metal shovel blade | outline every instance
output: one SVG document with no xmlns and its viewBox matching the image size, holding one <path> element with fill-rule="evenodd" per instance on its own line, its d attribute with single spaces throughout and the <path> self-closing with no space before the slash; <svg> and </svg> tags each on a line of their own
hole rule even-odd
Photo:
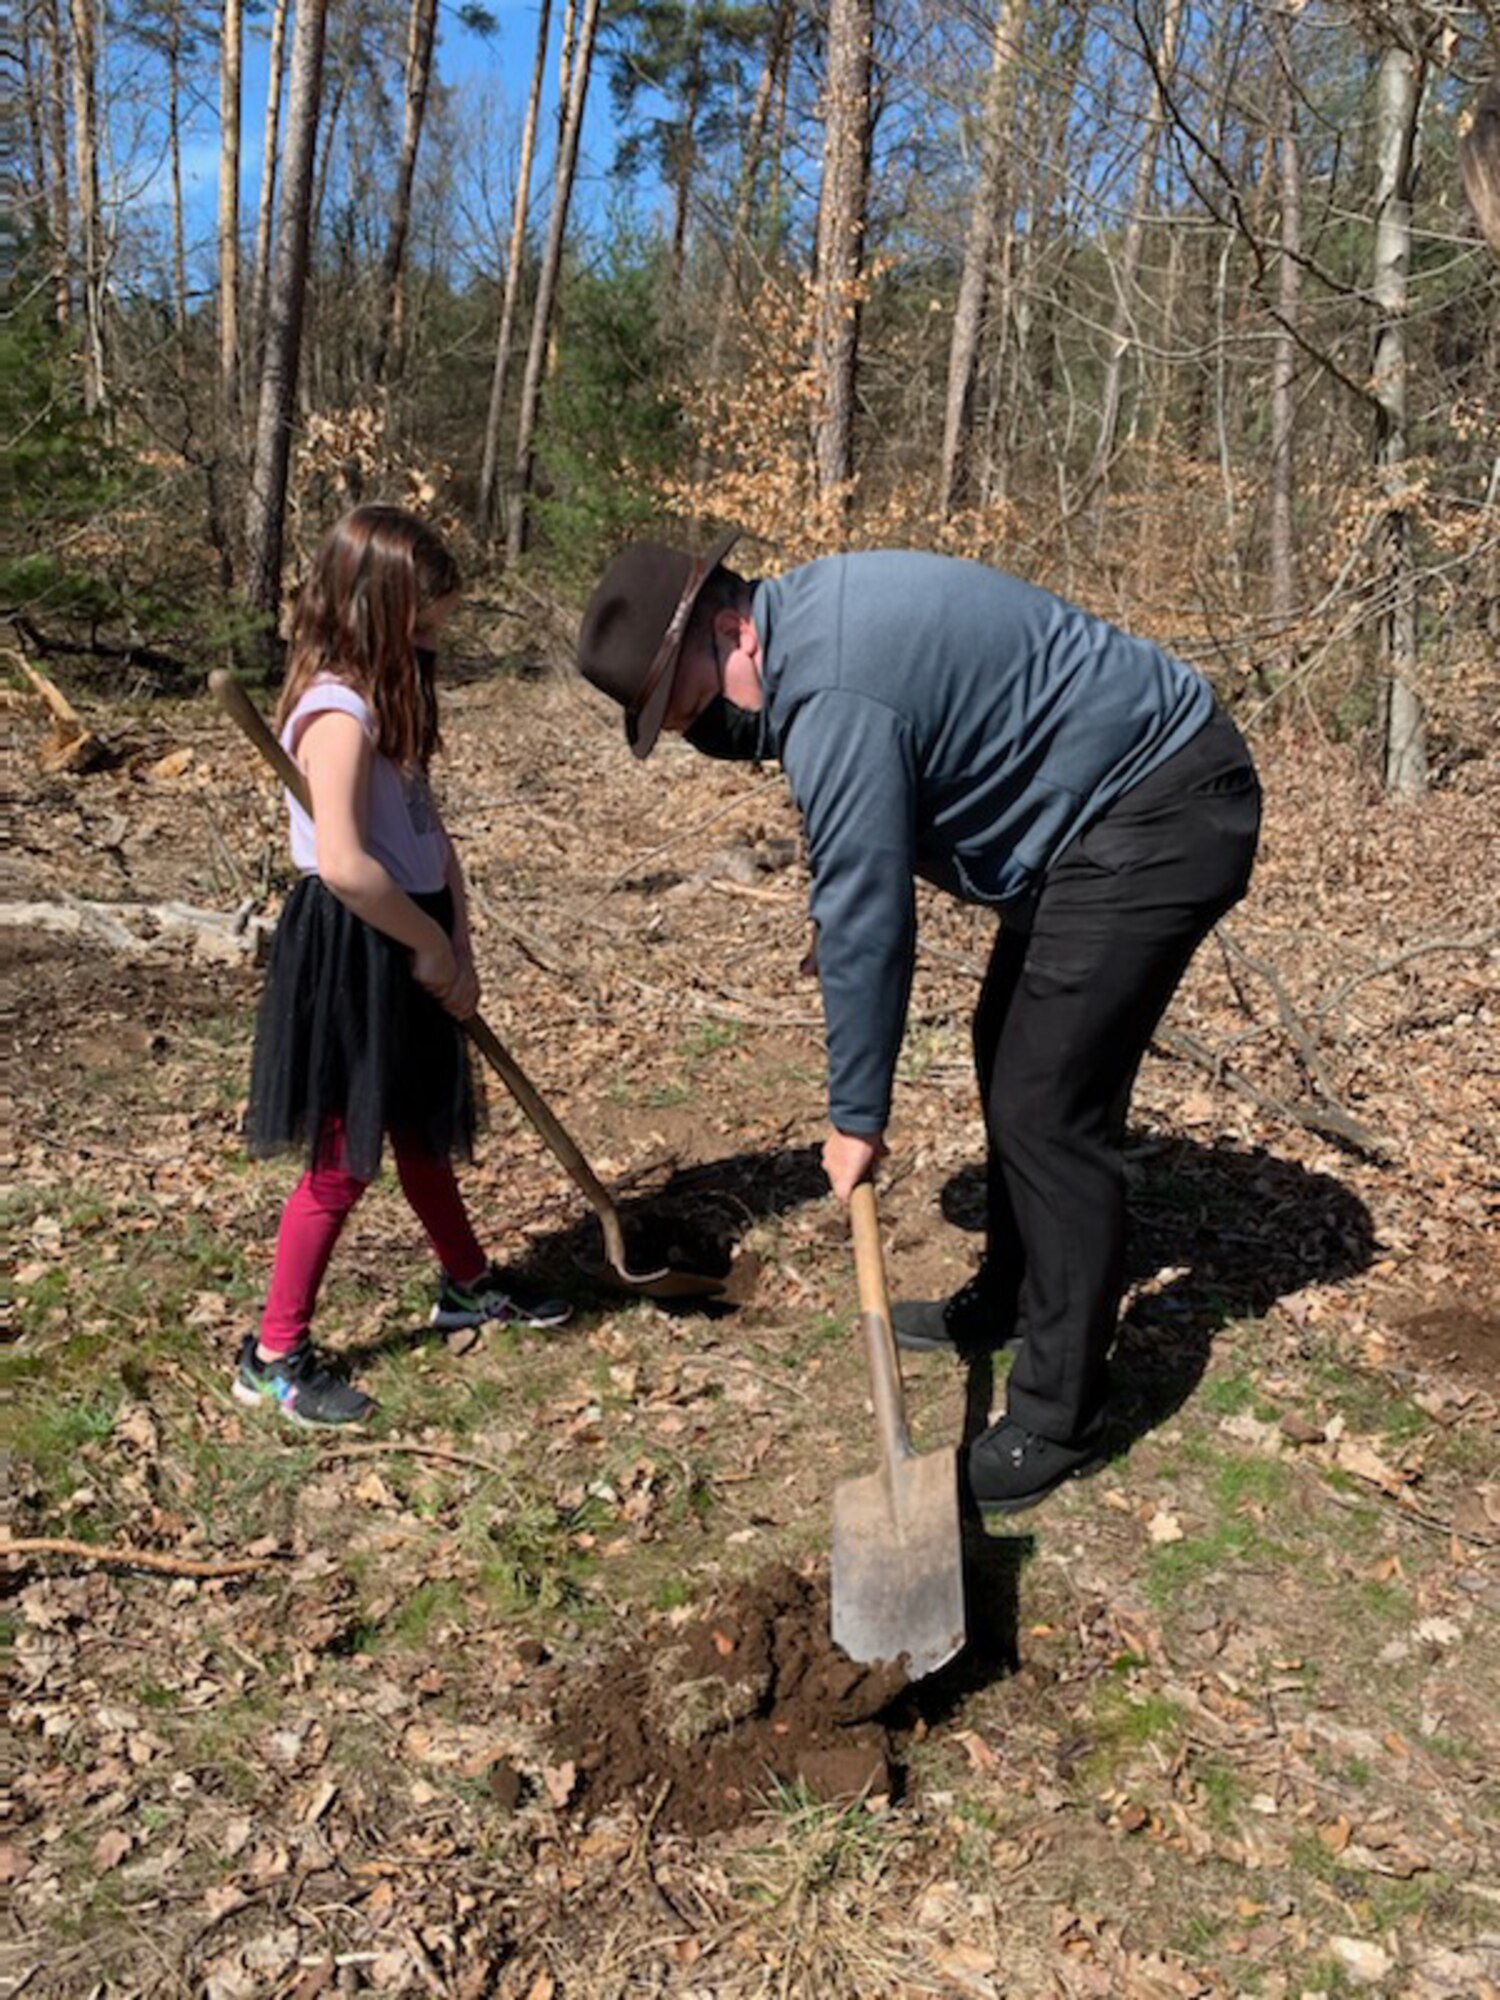
<svg viewBox="0 0 1500 2000">
<path fill-rule="evenodd" d="M 833 1640 L 853 1659 L 863 1663 L 904 1660 L 909 1679 L 917 1680 L 939 1669 L 958 1654 L 965 1642 L 965 1613 L 956 1455 L 950 1450 L 907 1457 L 874 1473 L 841 1482 L 834 1491 L 831 1578 Z"/>
<path fill-rule="evenodd" d="M 957 1457 L 952 1449 L 917 1455 L 912 1448 L 893 1333 L 874 1189 L 866 1182 L 851 1192 L 850 1214 L 861 1307 L 859 1328 L 869 1374 L 879 1462 L 874 1474 L 840 1483 L 834 1490 L 831 1574 L 831 1628 L 834 1641 L 860 1663 L 903 1661 L 911 1681 L 936 1671 L 959 1653 L 967 1640 Z"/>
</svg>

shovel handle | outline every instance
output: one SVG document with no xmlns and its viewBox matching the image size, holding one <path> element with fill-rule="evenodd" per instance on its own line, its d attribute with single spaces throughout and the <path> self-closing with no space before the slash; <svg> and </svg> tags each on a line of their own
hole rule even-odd
<svg viewBox="0 0 1500 2000">
<path fill-rule="evenodd" d="M 871 1380 L 877 1442 L 888 1469 L 913 1455 L 907 1426 L 903 1391 L 892 1326 L 874 1185 L 865 1181 L 854 1188 L 849 1202 L 861 1312 L 861 1323 Z"/>
<path fill-rule="evenodd" d="M 623 1234 L 615 1205 L 575 1142 L 487 1023 L 477 1014 L 462 1024 L 469 1036 L 501 1078 L 532 1124 L 600 1216 L 612 1264 L 625 1269 Z M 261 713 L 232 673 L 218 668 L 209 675 L 209 687 L 220 704 L 243 731 L 306 813 L 311 816 L 311 799 L 305 776 L 267 725 Z"/>
<path fill-rule="evenodd" d="M 261 713 L 232 674 L 224 669 L 216 669 L 208 675 L 210 689 L 220 704 L 251 741 L 264 759 L 273 769 L 304 811 L 311 816 L 311 802 L 305 776 L 267 725 Z"/>
</svg>

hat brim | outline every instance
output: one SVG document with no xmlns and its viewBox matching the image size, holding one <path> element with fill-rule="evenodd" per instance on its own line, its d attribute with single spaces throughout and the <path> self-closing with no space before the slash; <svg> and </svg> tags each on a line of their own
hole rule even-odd
<svg viewBox="0 0 1500 2000">
<path fill-rule="evenodd" d="M 637 759 L 644 760 L 655 746 L 671 701 L 681 657 L 682 640 L 679 639 L 675 654 L 658 681 L 645 705 L 637 715 L 625 717 L 625 731 L 630 748 Z M 724 533 L 695 564 L 689 583 L 678 602 L 668 626 L 680 621 L 684 640 L 693 604 L 709 577 L 741 536 L 743 530 L 736 528 Z"/>
</svg>

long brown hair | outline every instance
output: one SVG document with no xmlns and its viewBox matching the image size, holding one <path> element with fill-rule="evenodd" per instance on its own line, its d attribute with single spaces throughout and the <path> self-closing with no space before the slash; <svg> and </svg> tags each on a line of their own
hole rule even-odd
<svg viewBox="0 0 1500 2000">
<path fill-rule="evenodd" d="M 355 508 L 327 531 L 296 603 L 286 676 L 275 716 L 278 731 L 316 677 L 329 673 L 353 687 L 367 700 L 376 719 L 378 751 L 401 765 L 426 765 L 440 745 L 437 700 L 430 665 L 418 657 L 416 635 L 422 613 L 460 588 L 459 568 L 437 533 L 418 517 L 391 504 L 369 504 Z"/>
</svg>

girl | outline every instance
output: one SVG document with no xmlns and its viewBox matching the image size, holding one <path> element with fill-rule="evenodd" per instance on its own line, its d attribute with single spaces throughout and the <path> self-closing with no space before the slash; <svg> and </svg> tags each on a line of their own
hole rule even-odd
<svg viewBox="0 0 1500 2000">
<path fill-rule="evenodd" d="M 530 1326 L 560 1325 L 571 1309 L 560 1301 L 523 1299 L 481 1251 L 459 1193 L 449 1155 L 470 1156 L 476 1112 L 461 1023 L 479 1004 L 461 867 L 428 788 L 427 767 L 440 742 L 432 649 L 459 596 L 459 573 L 444 544 L 424 522 L 393 506 L 367 504 L 339 520 L 321 545 L 296 608 L 287 674 L 276 716 L 282 743 L 307 777 L 313 818 L 289 799 L 292 858 L 302 872 L 278 923 L 257 1022 L 246 1136 L 253 1155 L 305 1149 L 308 1165 L 282 1214 L 269 1290 L 259 1330 L 244 1340 L 233 1393 L 313 1425 L 358 1423 L 373 1401 L 329 1370 L 310 1343 L 309 1326 L 321 1281 L 343 1225 L 378 1169 L 384 1135 L 389 1135 L 403 1191 L 427 1232 L 442 1269 L 432 1324 L 453 1329 L 499 1319 Z"/>
</svg>

